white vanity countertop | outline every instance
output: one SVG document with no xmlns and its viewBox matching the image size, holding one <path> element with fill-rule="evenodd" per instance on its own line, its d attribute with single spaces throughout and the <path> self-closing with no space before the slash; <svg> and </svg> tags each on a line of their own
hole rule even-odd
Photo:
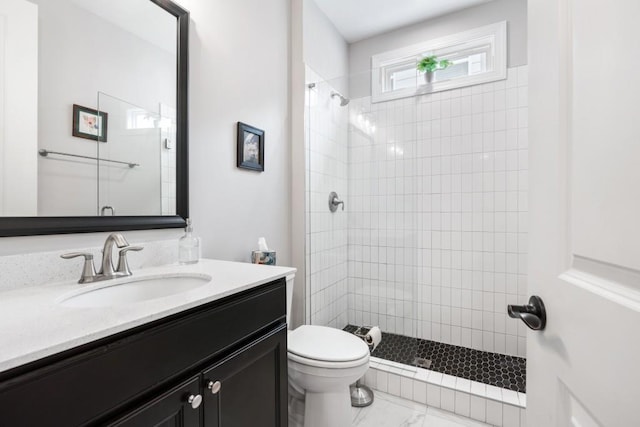
<svg viewBox="0 0 640 427">
<path fill-rule="evenodd" d="M 77 308 L 59 305 L 56 301 L 67 295 L 81 290 L 108 286 L 115 281 L 105 281 L 87 285 L 79 285 L 75 281 L 58 283 L 0 292 L 0 372 L 85 344 L 224 297 L 294 274 L 296 270 L 292 268 L 213 260 L 201 260 L 195 265 L 171 265 L 134 271 L 132 278 L 170 274 L 192 273 L 212 276 L 210 283 L 190 291 L 141 302 L 104 307 Z"/>
</svg>

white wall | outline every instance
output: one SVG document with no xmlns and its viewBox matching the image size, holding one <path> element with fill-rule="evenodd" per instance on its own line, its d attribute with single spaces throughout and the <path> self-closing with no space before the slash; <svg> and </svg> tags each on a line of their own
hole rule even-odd
<svg viewBox="0 0 640 427">
<path fill-rule="evenodd" d="M 372 55 L 392 50 L 436 38 L 445 36 L 505 20 L 508 21 L 508 67 L 516 67 L 527 63 L 527 0 L 496 0 L 485 4 L 470 8 L 379 35 L 349 45 L 349 71 L 352 76 L 349 89 L 351 97 L 356 98 L 370 95 L 371 87 L 370 72 Z"/>
<path fill-rule="evenodd" d="M 303 50 L 304 62 L 323 80 L 341 79 L 334 82 L 335 89 L 346 95 L 348 91 L 348 81 L 346 77 L 349 73 L 349 49 L 348 45 L 333 24 L 319 8 L 314 0 L 303 0 Z"/>
<path fill-rule="evenodd" d="M 257 0 L 242 0 L 230 2 L 225 0 L 183 0 L 182 4 L 191 11 L 190 76 L 190 206 L 195 229 L 203 238 L 203 254 L 208 257 L 241 261 L 248 261 L 259 237 L 264 236 L 272 249 L 277 251 L 278 264 L 287 265 L 290 261 L 290 135 L 289 102 L 290 0 L 265 1 Z M 236 121 L 241 121 L 265 130 L 265 171 L 261 173 L 238 169 L 236 165 Z"/>
<path fill-rule="evenodd" d="M 203 238 L 203 256 L 228 260 L 247 261 L 260 236 L 265 236 L 273 248 L 278 251 L 278 264 L 287 265 L 290 261 L 290 154 L 288 89 L 289 32 L 289 0 L 277 0 L 266 2 L 259 0 L 243 0 L 231 2 L 222 0 L 184 0 L 179 3 L 191 11 L 192 24 L 190 34 L 190 203 L 195 232 Z M 62 252 L 77 248 L 94 246 L 104 240 L 106 233 L 88 234 L 0 238 L 0 255 L 14 254 L 49 250 Z M 236 169 L 236 123 L 238 119 L 266 130 L 265 173 L 259 173 Z M 182 233 L 178 230 L 124 232 L 131 243 L 173 238 L 177 239 Z"/>
<path fill-rule="evenodd" d="M 289 88 L 290 92 L 291 148 L 291 203 L 290 207 L 291 217 L 291 265 L 298 269 L 294 286 L 291 320 L 294 328 L 308 322 L 309 313 L 306 283 L 307 271 L 306 265 L 307 251 L 306 233 L 307 217 L 298 213 L 306 211 L 306 177 L 305 116 L 306 112 L 305 105 L 306 90 L 304 54 L 304 0 L 291 0 L 290 65 L 290 75 Z"/>
<path fill-rule="evenodd" d="M 38 11 L 35 6 L 23 0 L 2 1 L 0 5 L 0 103 L 0 181 L 0 215 L 9 216 L 30 216 L 37 215 L 37 160 L 34 154 L 37 150 L 37 126 L 24 126 L 30 123 L 37 123 L 38 116 L 37 105 L 37 56 L 38 46 L 37 33 Z"/>
</svg>

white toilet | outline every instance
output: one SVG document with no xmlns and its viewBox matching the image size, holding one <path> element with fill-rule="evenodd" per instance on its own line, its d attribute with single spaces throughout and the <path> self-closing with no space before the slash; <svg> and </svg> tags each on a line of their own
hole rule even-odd
<svg viewBox="0 0 640 427">
<path fill-rule="evenodd" d="M 362 340 L 351 334 L 338 329 L 311 325 L 303 325 L 288 333 L 288 371 L 290 391 L 297 395 L 298 401 L 304 401 L 303 427 L 346 427 L 351 425 L 351 418 L 349 385 L 364 375 L 369 366 L 369 348 Z M 287 277 L 287 322 L 289 325 L 293 288 L 293 277 Z"/>
</svg>

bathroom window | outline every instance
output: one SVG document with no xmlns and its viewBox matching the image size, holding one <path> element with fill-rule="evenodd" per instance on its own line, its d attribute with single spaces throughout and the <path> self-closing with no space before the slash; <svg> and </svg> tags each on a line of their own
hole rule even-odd
<svg viewBox="0 0 640 427">
<path fill-rule="evenodd" d="M 372 56 L 372 101 L 377 102 L 442 91 L 494 81 L 506 78 L 506 20 L 499 23 L 483 27 Z M 417 64 L 423 57 L 436 55 L 439 60 L 448 60 L 452 64 L 445 69 L 437 70 L 429 84 L 426 80 L 424 74 L 416 69 Z"/>
</svg>

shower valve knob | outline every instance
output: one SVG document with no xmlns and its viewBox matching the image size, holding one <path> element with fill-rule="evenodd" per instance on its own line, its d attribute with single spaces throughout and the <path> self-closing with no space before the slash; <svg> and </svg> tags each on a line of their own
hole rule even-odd
<svg viewBox="0 0 640 427">
<path fill-rule="evenodd" d="M 339 205 L 341 205 L 342 209 L 343 212 L 344 210 L 344 201 L 340 200 L 336 192 L 331 192 L 329 196 L 329 208 L 331 212 L 336 212 Z"/>
</svg>

